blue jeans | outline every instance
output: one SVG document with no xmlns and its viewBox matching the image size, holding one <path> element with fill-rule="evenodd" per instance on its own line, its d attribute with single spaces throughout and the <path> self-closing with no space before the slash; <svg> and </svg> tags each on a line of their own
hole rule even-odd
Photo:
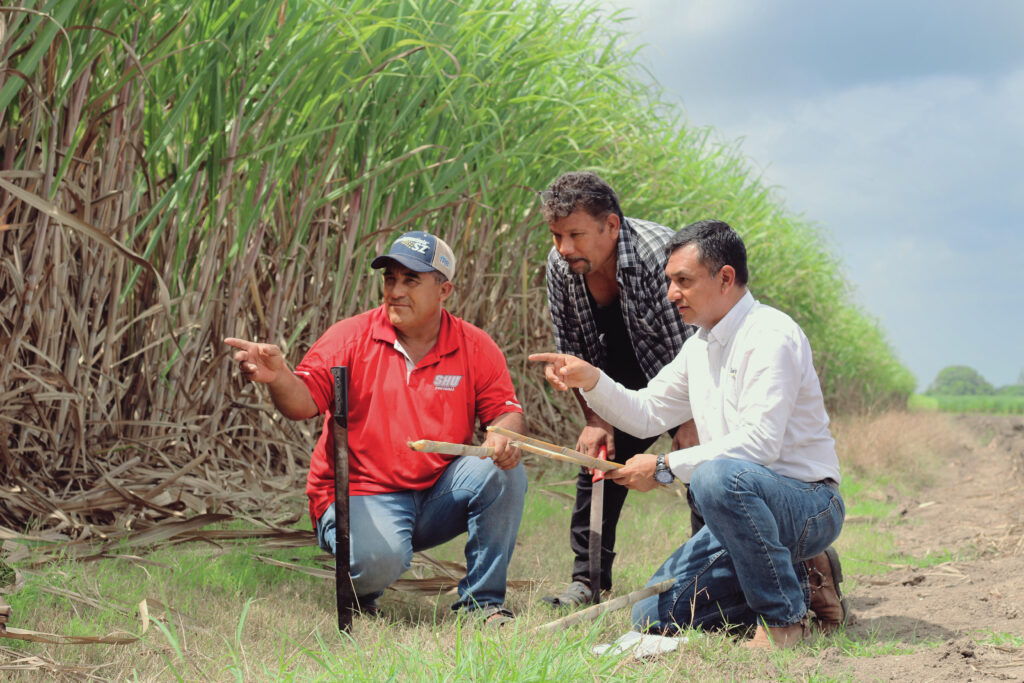
<svg viewBox="0 0 1024 683">
<path fill-rule="evenodd" d="M 743 460 L 721 458 L 706 462 L 696 469 L 689 485 L 697 507 L 707 525 L 673 553 L 654 574 L 648 586 L 673 577 L 676 583 L 666 592 L 635 603 L 632 613 L 634 629 L 673 633 L 683 626 L 704 629 L 756 624 L 762 619 L 767 626 L 785 626 L 799 622 L 806 612 L 811 595 L 803 562 L 821 553 L 839 536 L 846 510 L 836 486 L 820 482 L 803 482 L 777 474 L 766 467 Z"/>
<path fill-rule="evenodd" d="M 527 480 L 522 464 L 508 471 L 499 470 L 492 461 L 473 457 L 460 457 L 453 461 L 430 489 L 350 497 L 350 569 L 354 588 L 363 609 L 373 608 L 378 597 L 409 568 L 413 552 L 434 547 L 468 531 L 465 553 L 468 574 L 458 584 L 459 599 L 451 608 L 472 608 L 502 604 L 505 598 L 507 570 L 513 552 L 524 505 Z M 335 554 L 336 538 L 334 503 L 316 523 L 317 540 L 321 548 Z"/>
</svg>

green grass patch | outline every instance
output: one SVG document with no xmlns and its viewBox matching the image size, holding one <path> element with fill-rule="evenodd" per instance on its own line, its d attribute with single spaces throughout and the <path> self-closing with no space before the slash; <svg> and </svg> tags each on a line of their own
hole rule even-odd
<svg viewBox="0 0 1024 683">
<path fill-rule="evenodd" d="M 928 396 L 914 393 L 908 397 L 908 410 L 922 412 L 934 412 L 939 411 L 939 403 L 937 398 L 933 396 Z"/>
<path fill-rule="evenodd" d="M 105 676 L 146 680 L 463 680 L 723 680 L 850 680 L 830 668 L 807 671 L 807 655 L 837 649 L 848 657 L 879 657 L 910 653 L 932 644 L 912 639 L 848 633 L 817 637 L 795 653 L 781 653 L 766 660 L 739 649 L 728 634 L 691 632 L 678 652 L 652 662 L 636 662 L 627 657 L 596 657 L 589 651 L 597 644 L 611 642 L 631 628 L 629 610 L 614 611 L 598 621 L 557 633 L 536 633 L 531 629 L 559 617 L 538 599 L 567 585 L 573 561 L 567 537 L 576 470 L 557 464 L 531 469 L 529 491 L 510 576 L 529 585 L 509 592 L 508 603 L 518 616 L 512 627 L 495 633 L 451 612 L 452 595 L 424 596 L 388 591 L 381 601 L 381 617 L 356 617 L 352 635 L 337 633 L 333 582 L 257 561 L 257 554 L 296 564 L 322 566 L 322 552 L 314 546 L 270 550 L 254 541 L 172 545 L 152 550 L 122 547 L 118 556 L 87 563 L 65 558 L 40 568 L 18 567 L 26 576 L 26 587 L 8 597 L 14 609 L 11 626 L 71 635 L 101 635 L 119 630 L 141 635 L 139 643 L 123 646 L 57 646 L 38 643 L 5 643 L 20 655 L 84 667 L 102 666 Z M 893 529 L 903 523 L 899 506 L 925 482 L 917 467 L 847 466 L 841 488 L 849 518 L 836 545 L 843 559 L 847 595 L 863 590 L 852 577 L 882 574 L 895 568 L 931 566 L 963 557 L 950 549 L 912 558 L 896 550 Z M 688 508 L 680 491 L 628 495 L 620 522 L 614 573 L 616 596 L 643 586 L 662 561 L 689 536 Z M 861 453 L 883 453 L 905 465 L 917 455 L 875 435 Z M 464 536 L 428 552 L 435 558 L 463 561 Z M 930 433 L 938 416 L 902 417 L 888 430 L 913 435 L 909 419 L 926 422 Z M 1018 647 L 1010 634 L 988 633 L 985 643 Z M 146 633 L 137 607 L 145 599 L 150 617 Z M 871 425 L 858 424 L 844 434 L 871 434 Z M 245 528 L 235 521 L 220 528 Z M 27 671 L 13 679 L 33 680 Z M 308 529 L 308 519 L 296 524 Z"/>
<path fill-rule="evenodd" d="M 908 406 L 909 410 L 926 411 L 934 411 L 954 413 L 972 413 L 1002 415 L 1006 414 L 1015 415 L 1024 414 L 1024 396 L 1004 395 L 942 396 L 944 395 L 930 396 L 912 394 L 908 400 Z"/>
<path fill-rule="evenodd" d="M 1010 647 L 1019 648 L 1024 647 L 1024 636 L 1006 632 L 997 632 L 990 629 L 986 629 L 973 634 L 980 644 L 1002 647 Z"/>
<path fill-rule="evenodd" d="M 266 551 L 244 541 L 217 547 L 194 544 L 162 548 L 146 556 L 147 565 L 119 558 L 82 563 L 67 559 L 29 576 L 26 588 L 10 597 L 18 624 L 70 635 L 99 635 L 117 630 L 140 634 L 143 627 L 135 607 L 143 598 L 149 601 L 151 620 L 148 631 L 136 645 L 83 647 L 27 643 L 16 646 L 21 652 L 81 666 L 106 662 L 121 676 L 145 679 L 328 680 L 624 680 L 675 680 L 686 672 L 699 680 L 716 680 L 724 670 L 741 677 L 766 677 L 776 680 L 849 680 L 826 672 L 790 672 L 792 656 L 757 663 L 724 635 L 690 632 L 680 655 L 642 664 L 623 656 L 594 657 L 589 649 L 629 631 L 628 609 L 613 613 L 597 622 L 554 634 L 537 635 L 529 630 L 558 616 L 538 604 L 538 595 L 568 583 L 572 559 L 568 544 L 569 500 L 549 492 L 573 488 L 562 483 L 574 474 L 559 466 L 532 482 L 511 576 L 535 581 L 534 590 L 510 594 L 510 603 L 520 619 L 498 637 L 470 619 L 459 619 L 447 609 L 453 597 L 421 598 L 389 592 L 382 601 L 384 617 L 357 617 L 353 636 L 337 634 L 332 583 L 261 563 L 252 558 L 257 552 L 284 561 L 313 565 L 320 552 L 316 547 Z M 629 495 L 619 528 L 620 553 L 615 563 L 618 593 L 641 587 L 661 561 L 689 535 L 686 500 L 672 492 Z M 851 525 L 839 540 L 847 572 L 878 573 L 878 567 L 859 559 L 870 546 L 879 563 L 904 561 L 876 536 L 862 539 Z M 914 651 L 900 642 L 858 643 L 841 635 L 820 639 L 807 647 L 821 649 L 838 645 L 852 656 L 876 656 Z M 461 561 L 464 537 L 431 551 L 432 556 Z M 877 501 L 863 504 L 853 501 L 853 510 L 886 512 Z M 843 483 L 858 493 L 872 490 L 869 484 Z"/>
</svg>

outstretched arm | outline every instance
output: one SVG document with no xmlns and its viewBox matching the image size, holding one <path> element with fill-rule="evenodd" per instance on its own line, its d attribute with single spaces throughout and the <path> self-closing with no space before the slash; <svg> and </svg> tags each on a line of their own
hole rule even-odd
<svg viewBox="0 0 1024 683">
<path fill-rule="evenodd" d="M 280 348 L 276 345 L 259 343 L 235 338 L 225 338 L 224 343 L 239 350 L 234 354 L 234 360 L 238 362 L 241 373 L 246 379 L 267 385 L 274 405 L 284 416 L 294 420 L 308 419 L 317 415 L 319 410 L 304 382 L 291 372 L 286 363 Z"/>
<path fill-rule="evenodd" d="M 596 367 L 572 355 L 556 353 L 536 353 L 529 356 L 530 361 L 545 363 L 545 377 L 553 387 L 559 390 L 580 389 L 584 392 L 584 399 L 592 411 L 615 427 L 641 438 L 658 435 L 667 429 L 692 418 L 688 397 L 688 389 L 685 361 L 682 354 L 661 369 L 645 388 L 631 391 L 613 380 Z"/>
</svg>

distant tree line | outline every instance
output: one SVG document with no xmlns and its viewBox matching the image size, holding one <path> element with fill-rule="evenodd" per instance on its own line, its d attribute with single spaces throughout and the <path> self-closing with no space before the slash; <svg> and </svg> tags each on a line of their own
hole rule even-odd
<svg viewBox="0 0 1024 683">
<path fill-rule="evenodd" d="M 938 373 L 935 379 L 925 393 L 929 395 L 958 396 L 989 395 L 1007 395 L 1024 396 L 1024 369 L 1020 373 L 1017 383 L 996 388 L 990 383 L 977 371 L 967 366 L 957 365 L 944 368 Z"/>
</svg>

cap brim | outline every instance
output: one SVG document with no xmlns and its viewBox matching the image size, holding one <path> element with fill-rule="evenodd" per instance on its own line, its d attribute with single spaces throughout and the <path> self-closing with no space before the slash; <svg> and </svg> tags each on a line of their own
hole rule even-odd
<svg viewBox="0 0 1024 683">
<path fill-rule="evenodd" d="M 418 260 L 401 255 L 392 255 L 389 254 L 377 256 L 371 263 L 371 268 L 377 269 L 386 267 L 389 261 L 394 261 L 416 272 L 424 273 L 435 270 L 435 268 Z"/>
</svg>

